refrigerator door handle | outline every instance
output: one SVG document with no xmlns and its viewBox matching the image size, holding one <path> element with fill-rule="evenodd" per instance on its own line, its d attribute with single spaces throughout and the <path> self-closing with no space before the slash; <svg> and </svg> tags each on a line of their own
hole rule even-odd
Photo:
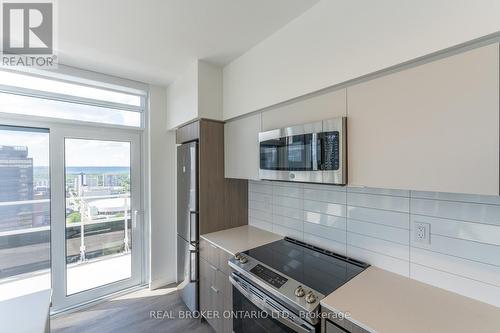
<svg viewBox="0 0 500 333">
<path fill-rule="evenodd" d="M 198 212 L 196 211 L 190 211 L 189 214 L 189 243 L 194 246 L 197 246 L 198 240 Z M 193 218 L 194 215 L 194 220 Z"/>
<path fill-rule="evenodd" d="M 192 283 L 198 282 L 196 269 L 197 265 L 196 264 L 197 254 L 198 250 L 189 250 L 189 282 Z M 195 261 L 195 262 L 193 266 L 193 260 Z M 193 268 L 194 266 L 195 270 L 193 272 Z M 194 258 L 193 256 L 194 254 Z"/>
</svg>

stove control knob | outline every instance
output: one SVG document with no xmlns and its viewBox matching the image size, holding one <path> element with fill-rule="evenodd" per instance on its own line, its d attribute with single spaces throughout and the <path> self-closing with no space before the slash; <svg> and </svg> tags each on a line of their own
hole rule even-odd
<svg viewBox="0 0 500 333">
<path fill-rule="evenodd" d="M 241 256 L 240 255 L 240 260 L 239 258 L 240 263 L 244 264 L 248 262 L 248 261 L 247 257 Z"/>
<path fill-rule="evenodd" d="M 299 297 L 303 297 L 305 294 L 305 292 L 302 286 L 299 285 L 295 290 L 295 296 Z"/>
<path fill-rule="evenodd" d="M 312 291 L 309 291 L 306 296 L 305 299 L 307 303 L 311 304 L 316 302 L 317 298 Z"/>
<path fill-rule="evenodd" d="M 242 255 L 238 252 L 239 253 L 236 253 L 234 257 L 236 260 L 240 260 L 241 256 Z"/>
</svg>

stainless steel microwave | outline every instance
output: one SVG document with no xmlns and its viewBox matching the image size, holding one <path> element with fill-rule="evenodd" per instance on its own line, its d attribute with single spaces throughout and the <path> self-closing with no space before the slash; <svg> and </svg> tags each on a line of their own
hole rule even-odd
<svg viewBox="0 0 500 333">
<path fill-rule="evenodd" d="M 343 185 L 347 184 L 347 166 L 346 117 L 339 117 L 323 121 L 263 132 L 259 133 L 260 164 L 259 175 L 261 179 L 317 183 L 325 183 Z"/>
</svg>

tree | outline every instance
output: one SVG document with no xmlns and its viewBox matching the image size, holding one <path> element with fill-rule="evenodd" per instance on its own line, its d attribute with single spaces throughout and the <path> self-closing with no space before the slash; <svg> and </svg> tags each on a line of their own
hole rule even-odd
<svg viewBox="0 0 500 333">
<path fill-rule="evenodd" d="M 67 223 L 76 223 L 81 222 L 81 214 L 78 212 L 73 212 L 69 214 L 66 219 Z"/>
</svg>

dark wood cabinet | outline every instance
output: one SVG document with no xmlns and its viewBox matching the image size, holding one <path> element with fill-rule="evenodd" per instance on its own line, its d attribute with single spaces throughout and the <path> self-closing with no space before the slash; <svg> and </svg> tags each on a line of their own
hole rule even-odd
<svg viewBox="0 0 500 333">
<path fill-rule="evenodd" d="M 198 140 L 199 144 L 199 216 L 199 234 L 204 234 L 248 224 L 248 180 L 226 179 L 224 175 L 224 122 L 202 119 L 186 125 L 178 129 L 176 133 L 177 144 Z"/>
</svg>

